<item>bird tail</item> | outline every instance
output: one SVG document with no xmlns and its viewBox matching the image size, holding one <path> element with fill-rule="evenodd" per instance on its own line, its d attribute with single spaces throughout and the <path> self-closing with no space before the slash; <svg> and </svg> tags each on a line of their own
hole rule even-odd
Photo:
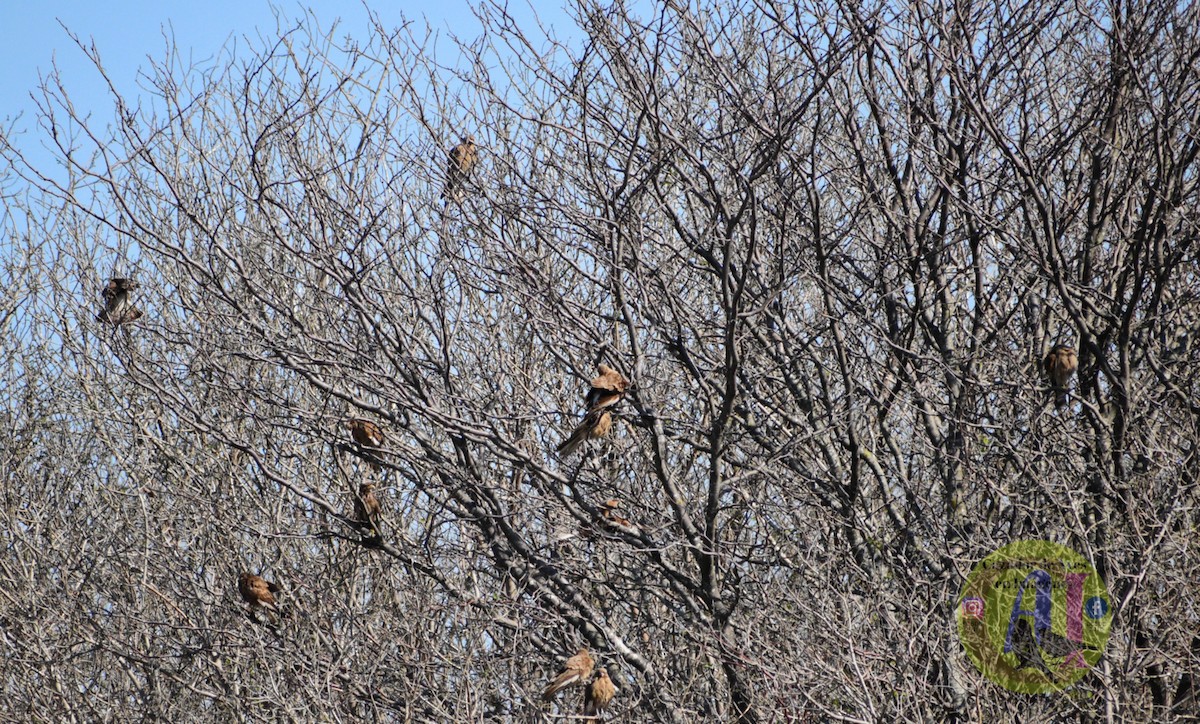
<svg viewBox="0 0 1200 724">
<path fill-rule="evenodd" d="M 585 438 L 585 435 L 582 430 L 577 430 L 566 440 L 556 447 L 556 451 L 560 453 L 565 457 L 569 457 L 575 453 Z"/>
<path fill-rule="evenodd" d="M 359 530 L 363 530 L 368 532 L 371 538 L 377 539 L 382 537 L 382 531 L 377 516 L 371 514 L 363 511 L 357 518 L 354 523 Z"/>
<path fill-rule="evenodd" d="M 577 673 L 569 672 L 559 675 L 551 684 L 547 686 L 542 695 L 543 701 L 551 701 L 559 691 L 578 680 L 579 676 Z"/>
<path fill-rule="evenodd" d="M 1060 408 L 1066 405 L 1068 400 L 1068 396 L 1066 390 L 1061 388 L 1055 388 L 1053 391 L 1055 404 L 1056 408 Z"/>
<path fill-rule="evenodd" d="M 447 180 L 447 182 L 442 192 L 441 197 L 445 206 L 451 203 L 457 204 L 461 204 L 466 195 L 461 183 L 457 179 Z"/>
<path fill-rule="evenodd" d="M 260 602 L 259 604 L 250 606 L 247 614 L 253 623 L 260 623 L 257 614 L 260 611 L 264 613 L 266 619 L 266 623 L 271 626 L 277 626 L 281 623 L 283 615 L 277 603 L 270 603 Z"/>
</svg>

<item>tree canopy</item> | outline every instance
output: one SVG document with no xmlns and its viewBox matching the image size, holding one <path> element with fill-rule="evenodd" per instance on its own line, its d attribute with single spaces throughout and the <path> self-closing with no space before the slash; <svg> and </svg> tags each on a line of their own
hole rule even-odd
<svg viewBox="0 0 1200 724">
<path fill-rule="evenodd" d="M 541 702 L 544 687 L 581 646 L 617 685 L 607 716 L 616 721 L 1170 720 L 1195 715 L 1200 646 L 1197 472 L 1200 468 L 1200 10 L 1176 3 L 734 3 L 574 4 L 578 39 L 566 43 L 513 24 L 499 5 L 481 6 L 482 36 L 460 40 L 456 64 L 439 66 L 417 24 L 347 39 L 310 17 L 282 23 L 275 39 L 191 68 L 171 54 L 146 68 L 140 98 L 112 94 L 112 117 L 84 117 L 53 75 L 40 88 L 39 136 L 58 166 L 39 168 L 12 134 L 0 133 L 4 302 L 0 303 L 0 486 L 0 642 L 4 720 L 237 720 L 525 721 L 580 714 L 581 689 Z M 1115 614 L 1103 663 L 1064 696 L 1023 698 L 986 681 L 966 660 L 954 626 L 955 599 L 972 564 L 1003 544 L 1020 539 L 1054 540 L 1083 554 L 1106 581 Z M 629 380 L 600 438 L 585 396 L 601 362 Z M 278 614 L 238 597 L 243 571 L 277 584 Z M 1057 343 L 1075 349 L 1077 369 L 1064 385 L 1047 378 L 1042 360 Z M 133 320 L 105 289 L 112 278 L 132 279 Z M 589 425 L 573 456 L 554 452 L 576 428 Z"/>
</svg>

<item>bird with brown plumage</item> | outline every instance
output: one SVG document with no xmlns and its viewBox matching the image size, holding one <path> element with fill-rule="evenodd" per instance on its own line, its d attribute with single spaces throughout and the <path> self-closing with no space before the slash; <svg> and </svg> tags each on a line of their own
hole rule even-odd
<svg viewBox="0 0 1200 724">
<path fill-rule="evenodd" d="M 1050 351 L 1043 360 L 1043 366 L 1051 385 L 1056 407 L 1063 407 L 1067 402 L 1067 392 L 1071 378 L 1076 372 L 1078 365 L 1077 351 L 1072 347 L 1064 344 L 1057 344 Z"/>
<path fill-rule="evenodd" d="M 370 528 L 377 537 L 380 533 L 379 523 L 382 510 L 381 505 L 374 491 L 375 487 L 372 483 L 366 482 L 359 485 L 354 501 L 354 511 L 355 521 Z"/>
<path fill-rule="evenodd" d="M 633 527 L 630 520 L 622 516 L 617 512 L 620 508 L 622 504 L 620 500 L 615 498 L 605 500 L 601 507 L 600 514 L 602 519 L 607 522 L 614 525 L 629 528 Z"/>
<path fill-rule="evenodd" d="M 542 695 L 543 701 L 551 701 L 559 691 L 572 686 L 586 684 L 593 671 L 594 662 L 586 647 L 582 647 L 576 654 L 568 658 L 553 681 L 547 686 Z"/>
<path fill-rule="evenodd" d="M 585 721 L 598 722 L 609 706 L 615 696 L 616 690 L 615 686 L 611 680 L 607 671 L 604 667 L 599 667 L 595 678 L 585 692 L 583 715 L 590 718 Z"/>
<path fill-rule="evenodd" d="M 130 292 L 140 286 L 129 278 L 112 278 L 102 291 L 102 298 L 105 304 L 104 308 L 97 316 L 98 321 L 109 323 L 117 326 L 134 321 L 144 315 L 142 311 L 134 307 L 130 299 Z"/>
<path fill-rule="evenodd" d="M 382 430 L 378 424 L 364 419 L 355 418 L 346 421 L 345 425 L 349 429 L 352 438 L 358 447 L 362 457 L 370 462 L 373 467 L 378 470 L 381 466 L 381 449 L 386 440 Z"/>
<path fill-rule="evenodd" d="M 584 397 L 588 412 L 612 406 L 620 402 L 631 386 L 628 380 L 618 372 L 604 363 L 599 363 L 598 368 L 599 375 L 591 381 L 591 386 Z"/>
<path fill-rule="evenodd" d="M 461 143 L 452 148 L 448 155 L 445 183 L 442 195 L 443 199 L 459 204 L 465 197 L 465 185 L 471 173 L 478 162 L 478 149 L 473 135 L 468 135 L 463 138 Z"/>
<path fill-rule="evenodd" d="M 604 438 L 609 433 L 612 427 L 612 417 L 610 412 L 603 408 L 588 412 L 583 421 L 577 426 L 568 439 L 561 443 L 556 450 L 566 456 L 572 456 L 582 444 L 588 440 Z"/>
<path fill-rule="evenodd" d="M 282 591 L 281 587 L 274 583 L 269 581 L 258 575 L 243 571 L 238 580 L 238 587 L 241 597 L 250 607 L 251 614 L 260 609 L 264 609 L 278 617 L 280 613 L 276 599 L 274 594 Z"/>
</svg>

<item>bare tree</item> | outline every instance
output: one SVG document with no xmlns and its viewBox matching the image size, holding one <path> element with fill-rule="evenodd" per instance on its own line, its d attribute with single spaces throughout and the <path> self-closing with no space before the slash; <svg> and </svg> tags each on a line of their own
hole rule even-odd
<svg viewBox="0 0 1200 724">
<path fill-rule="evenodd" d="M 458 43 L 461 63 L 439 66 L 428 34 L 412 25 L 345 40 L 310 17 L 280 20 L 278 39 L 186 69 L 169 46 L 137 102 L 114 91 L 112 119 L 81 118 L 56 75 L 42 84 L 40 126 L 62 169 L 39 169 L 5 131 L 3 340 L 4 550 L 0 563 L 5 718 L 465 721 L 579 716 L 585 687 L 539 696 L 564 659 L 585 645 L 618 686 L 607 716 L 618 721 L 903 721 L 1070 718 L 1160 721 L 1197 715 L 1196 488 L 1198 421 L 1200 50 L 1195 9 L 1171 5 L 780 4 L 746 0 L 732 4 L 574 5 L 578 41 L 515 27 L 499 5 L 480 9 L 484 35 Z M 967 663 L 954 629 L 953 602 L 974 561 L 1020 538 L 1054 539 L 1083 553 L 1106 579 L 1117 614 L 1103 665 L 1063 697 L 1020 698 L 988 682 Z M 601 362 L 630 380 L 605 435 L 585 435 L 572 456 L 554 454 L 594 405 L 584 398 Z M 96 320 L 110 277 L 135 280 L 129 299 L 145 316 L 116 326 Z M 255 616 L 237 594 L 242 572 L 278 583 L 277 616 Z M 1041 360 L 1058 343 L 1077 349 L 1078 371 L 1065 385 L 1046 378 Z M 351 435 L 352 419 L 376 425 L 378 436 Z M 464 138 L 476 144 L 469 169 L 459 163 Z"/>
</svg>

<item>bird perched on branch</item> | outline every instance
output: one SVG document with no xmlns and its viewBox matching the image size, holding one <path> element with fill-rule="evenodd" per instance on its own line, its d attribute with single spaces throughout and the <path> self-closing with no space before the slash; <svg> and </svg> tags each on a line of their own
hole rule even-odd
<svg viewBox="0 0 1200 724">
<path fill-rule="evenodd" d="M 599 363 L 598 368 L 599 375 L 591 381 L 591 386 L 585 396 L 588 411 L 614 406 L 622 400 L 627 390 L 631 387 L 629 381 L 618 372 L 604 363 Z"/>
<path fill-rule="evenodd" d="M 628 528 L 632 527 L 631 521 L 617 513 L 622 504 L 620 500 L 611 497 L 602 504 L 600 514 L 603 520 L 615 525 Z"/>
<path fill-rule="evenodd" d="M 1056 344 L 1044 358 L 1043 365 L 1052 387 L 1055 400 L 1056 407 L 1061 407 L 1067 403 L 1067 391 L 1071 378 L 1076 372 L 1078 365 L 1077 353 L 1073 347 L 1062 344 Z"/>
<path fill-rule="evenodd" d="M 102 298 L 105 303 L 105 307 L 97 316 L 97 320 L 117 325 L 134 321 L 144 315 L 142 311 L 134 307 L 129 297 L 132 290 L 137 288 L 138 284 L 131 279 L 123 278 L 112 278 L 102 291 Z"/>
<path fill-rule="evenodd" d="M 599 408 L 588 413 L 582 422 L 572 433 L 569 438 L 560 444 L 556 449 L 565 456 L 571 456 L 586 440 L 602 438 L 608 434 L 612 426 L 612 417 L 609 411 L 603 408 Z"/>
<path fill-rule="evenodd" d="M 478 153 L 474 135 L 468 135 L 449 152 L 449 156 L 442 198 L 459 204 L 465 196 L 464 185 L 478 161 Z"/>
<path fill-rule="evenodd" d="M 594 662 L 586 647 L 582 647 L 576 654 L 568 658 L 555 679 L 547 686 L 542 695 L 543 701 L 551 701 L 558 692 L 571 686 L 586 684 L 593 671 Z"/>
<path fill-rule="evenodd" d="M 583 539 L 590 541 L 595 540 L 597 533 L 608 528 L 614 528 L 623 529 L 636 534 L 640 532 L 638 528 L 618 512 L 622 504 L 620 500 L 611 498 L 601 503 L 591 524 L 582 528 L 580 534 Z"/>
<path fill-rule="evenodd" d="M 245 571 L 239 576 L 238 585 L 239 591 L 243 600 L 250 605 L 250 609 L 252 614 L 259 609 L 264 609 L 279 617 L 279 609 L 274 594 L 282 591 L 281 587 L 274 583 L 270 582 L 259 576 Z"/>
<path fill-rule="evenodd" d="M 363 419 L 356 418 L 348 420 L 345 424 L 349 430 L 354 441 L 360 449 L 360 454 L 371 463 L 375 469 L 379 469 L 381 464 L 381 448 L 385 444 L 386 439 L 380 426 L 373 422 Z"/>
<path fill-rule="evenodd" d="M 1016 657 L 1018 661 L 1018 669 L 1029 667 L 1037 668 L 1052 680 L 1056 680 L 1055 674 L 1049 668 L 1044 661 L 1033 630 L 1026 618 L 1019 618 L 1016 622 L 1011 638 L 1011 651 Z"/>
<path fill-rule="evenodd" d="M 585 717 L 592 717 L 587 721 L 599 721 L 601 716 L 607 709 L 615 695 L 616 689 L 610 678 L 606 669 L 602 666 L 597 672 L 595 678 L 585 692 L 583 712 Z"/>
<path fill-rule="evenodd" d="M 1083 644 L 1069 639 L 1055 633 L 1048 628 L 1042 631 L 1040 637 L 1040 647 L 1043 653 L 1055 658 L 1066 658 L 1076 653 L 1084 650 Z"/>
<path fill-rule="evenodd" d="M 380 533 L 379 523 L 382 511 L 380 503 L 374 492 L 374 483 L 360 483 L 354 502 L 354 515 L 357 522 L 370 527 L 377 537 Z"/>
</svg>

